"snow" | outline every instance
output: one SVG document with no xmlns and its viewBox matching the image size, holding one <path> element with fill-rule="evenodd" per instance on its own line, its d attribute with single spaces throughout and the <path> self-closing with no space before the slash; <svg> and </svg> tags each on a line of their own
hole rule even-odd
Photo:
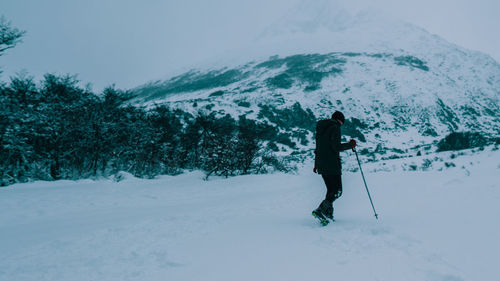
<svg viewBox="0 0 500 281">
<path fill-rule="evenodd" d="M 360 173 L 343 173 L 344 194 L 335 204 L 336 222 L 322 228 L 310 213 L 324 197 L 325 189 L 321 177 L 312 173 L 310 165 L 301 168 L 297 174 L 254 175 L 204 180 L 201 172 L 190 172 L 177 176 L 164 176 L 151 180 L 138 179 L 125 174 L 119 180 L 97 180 L 41 182 L 14 185 L 0 189 L 0 280 L 269 280 L 485 280 L 498 280 L 497 259 L 500 249 L 500 204 L 500 184 L 498 180 L 500 165 L 500 151 L 489 149 L 467 153 L 452 159 L 457 166 L 441 171 L 403 171 L 399 169 L 375 172 L 383 163 L 370 163 L 363 166 L 372 197 L 380 219 L 375 221 Z M 388 166 L 401 166 L 405 160 L 398 159 L 384 162 Z M 344 153 L 342 158 L 351 163 L 355 157 L 350 153 Z"/>
</svg>

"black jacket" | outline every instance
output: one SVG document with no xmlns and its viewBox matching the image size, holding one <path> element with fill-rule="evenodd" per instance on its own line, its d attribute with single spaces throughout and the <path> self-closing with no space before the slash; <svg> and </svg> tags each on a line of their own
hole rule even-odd
<svg viewBox="0 0 500 281">
<path fill-rule="evenodd" d="M 340 124 L 337 120 L 331 119 L 317 121 L 316 130 L 316 138 L 315 161 L 315 166 L 319 174 L 330 175 L 341 175 L 341 162 L 339 152 L 350 149 L 352 148 L 350 143 L 341 143 L 341 137 Z"/>
</svg>

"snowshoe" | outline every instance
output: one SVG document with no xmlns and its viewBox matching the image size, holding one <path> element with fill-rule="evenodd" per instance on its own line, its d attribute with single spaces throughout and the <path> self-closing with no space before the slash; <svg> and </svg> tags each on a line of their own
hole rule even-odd
<svg viewBox="0 0 500 281">
<path fill-rule="evenodd" d="M 320 224 L 323 226 L 325 226 L 329 224 L 329 220 L 319 211 L 318 210 L 314 210 L 313 212 L 312 210 L 312 215 L 319 220 Z"/>
</svg>

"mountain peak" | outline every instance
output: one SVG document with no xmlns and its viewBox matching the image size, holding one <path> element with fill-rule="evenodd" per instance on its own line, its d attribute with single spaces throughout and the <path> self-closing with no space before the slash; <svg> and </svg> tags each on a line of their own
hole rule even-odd
<svg viewBox="0 0 500 281">
<path fill-rule="evenodd" d="M 254 58 L 261 58 L 275 54 L 286 55 L 301 53 L 326 53 L 334 51 L 347 52 L 387 52 L 404 54 L 409 53 L 425 57 L 427 53 L 426 44 L 436 45 L 435 41 L 440 40 L 423 29 L 379 11 L 365 9 L 353 14 L 338 0 L 302 0 L 293 8 L 286 12 L 284 16 L 266 28 L 240 56 L 249 55 Z"/>
<path fill-rule="evenodd" d="M 344 30 L 352 23 L 353 18 L 349 11 L 338 1 L 334 0 L 302 0 L 297 6 L 291 9 L 276 23 L 268 28 L 264 33 L 267 35 L 274 35 L 286 33 L 313 33 L 322 29 L 334 32 Z"/>
</svg>

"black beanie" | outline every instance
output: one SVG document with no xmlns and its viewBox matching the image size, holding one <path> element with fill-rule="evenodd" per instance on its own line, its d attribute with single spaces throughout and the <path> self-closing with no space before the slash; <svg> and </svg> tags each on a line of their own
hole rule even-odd
<svg viewBox="0 0 500 281">
<path fill-rule="evenodd" d="M 342 112 L 338 111 L 335 111 L 332 115 L 332 119 L 335 119 L 341 121 L 343 123 L 345 123 L 345 118 Z"/>
</svg>

